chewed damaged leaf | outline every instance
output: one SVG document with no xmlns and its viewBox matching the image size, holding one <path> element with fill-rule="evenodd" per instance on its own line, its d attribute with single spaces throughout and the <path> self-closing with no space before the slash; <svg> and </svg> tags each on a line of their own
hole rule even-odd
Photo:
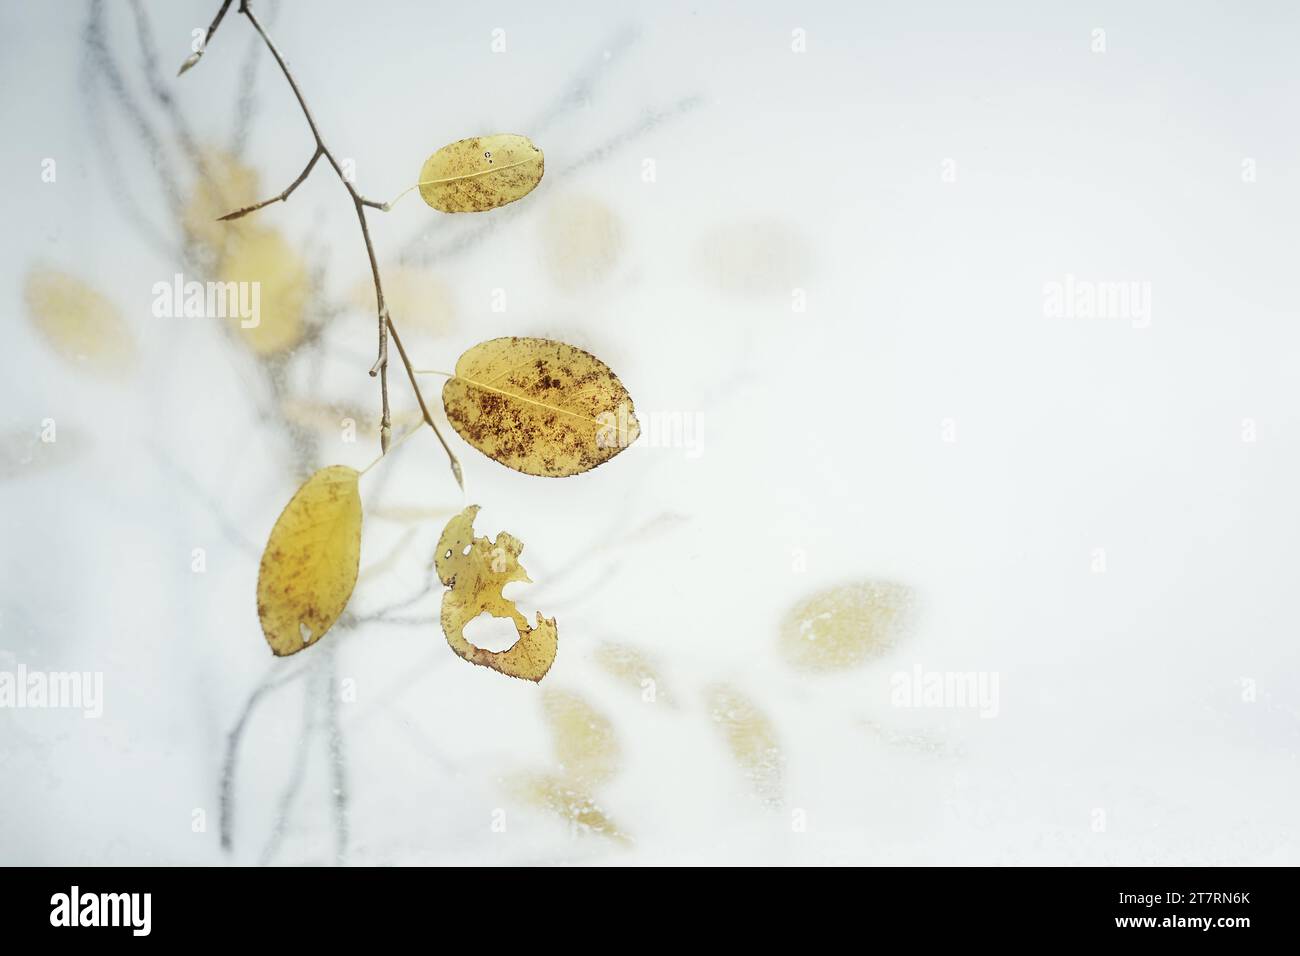
<svg viewBox="0 0 1300 956">
<path fill-rule="evenodd" d="M 450 424 L 465 441 L 500 463 L 522 473 L 546 477 L 565 477 L 588 471 L 612 458 L 638 438 L 640 431 L 631 396 L 613 371 L 594 355 L 565 343 L 542 338 L 502 337 L 478 344 L 463 354 L 443 388 L 443 403 Z"/>
<path fill-rule="evenodd" d="M 435 567 L 440 580 L 449 590 L 444 593 L 441 611 L 441 626 L 452 650 L 467 661 L 522 679 L 540 681 L 549 670 L 557 655 L 558 639 L 555 618 L 547 619 L 537 612 L 535 625 L 531 625 L 512 600 L 503 597 L 502 590 L 507 583 L 531 581 L 518 560 L 524 544 L 505 531 L 494 540 L 474 536 L 473 522 L 480 508 L 475 505 L 467 508 L 448 522 L 439 540 L 435 557 Z M 471 644 L 464 635 L 465 626 L 484 613 L 514 622 L 519 639 L 506 651 L 489 651 Z"/>
<path fill-rule="evenodd" d="M 316 471 L 297 491 L 274 524 L 261 560 L 257 589 L 259 618 L 268 644 L 277 656 L 291 655 L 318 641 L 335 623 L 351 597 L 358 576 L 362 519 L 362 509 L 358 486 L 360 472 L 346 466 L 329 466 Z"/>
</svg>

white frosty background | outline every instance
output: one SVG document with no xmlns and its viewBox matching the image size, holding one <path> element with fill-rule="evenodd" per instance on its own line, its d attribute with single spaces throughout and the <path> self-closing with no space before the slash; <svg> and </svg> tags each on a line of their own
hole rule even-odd
<svg viewBox="0 0 1300 956">
<path fill-rule="evenodd" d="M 151 161 L 115 113 L 116 164 L 98 150 L 84 88 L 83 3 L 0 5 L 5 433 L 33 435 L 48 416 L 70 443 L 64 460 L 5 480 L 0 667 L 105 672 L 105 714 L 0 710 L 0 862 L 73 863 L 1298 863 L 1294 811 L 1300 722 L 1295 592 L 1298 10 L 1292 4 L 260 4 L 330 142 L 368 195 L 402 190 L 434 147 L 482 131 L 527 132 L 546 150 L 548 177 L 479 243 L 443 256 L 475 224 L 439 221 L 416 197 L 371 218 L 384 261 L 422 262 L 453 289 L 458 325 L 450 336 L 418 340 L 417 362 L 448 368 L 467 345 L 500 334 L 546 334 L 584 345 L 611 363 L 644 410 L 703 416 L 703 451 L 633 449 L 587 476 L 551 481 L 513 474 L 459 443 L 480 533 L 509 529 L 526 543 L 520 604 L 560 618 L 560 657 L 541 689 L 456 660 L 434 622 L 437 595 L 416 606 L 429 626 L 366 625 L 274 662 L 257 627 L 257 551 L 299 478 L 251 363 L 213 321 L 150 316 L 151 286 L 181 267 L 149 245 L 110 195 L 125 189 L 150 219 L 171 230 Z M 894 653 L 829 678 L 790 671 L 775 649 L 780 615 L 796 600 L 829 584 L 885 576 L 913 586 L 920 605 L 916 631 Z M 625 760 L 600 805 L 636 839 L 630 850 L 515 801 L 501 783 L 554 764 L 539 697 L 547 686 L 579 692 L 613 722 Z M 123 388 L 80 378 L 34 335 L 24 313 L 21 277 L 35 261 L 83 276 L 126 315 L 144 353 L 142 371 Z M 203 140 L 224 143 L 234 120 L 250 26 L 232 12 L 205 57 L 179 82 L 191 29 L 207 25 L 217 0 L 148 3 L 168 87 Z M 322 165 L 289 203 L 258 215 L 286 230 L 339 295 L 367 275 L 355 219 L 339 183 Z M 595 288 L 567 293 L 542 263 L 542 223 L 565 197 L 594 197 L 615 212 L 624 229 L 614 273 Z M 770 717 L 786 761 L 781 808 L 765 807 L 711 725 L 701 691 L 724 680 L 750 695 Z M 309 135 L 282 79 L 260 53 L 247 155 L 268 194 L 288 183 L 311 153 Z M 1153 320 L 1147 327 L 1045 317 L 1043 284 L 1069 275 L 1152 283 Z M 890 707 L 889 675 L 914 665 L 1000 673 L 1000 715 Z M 372 317 L 358 309 L 336 324 L 333 358 L 303 386 L 311 395 L 374 405 Z M 456 509 L 462 504 L 431 434 L 404 445 L 376 490 L 387 504 Z M 720 283 L 699 247 L 716 229 L 773 222 L 799 239 Z M 218 803 L 225 742 L 254 687 L 306 664 L 311 673 L 267 694 L 251 716 L 235 782 L 234 853 L 219 849 Z M 598 642 L 617 640 L 646 650 L 678 708 L 644 704 L 592 661 Z M 440 521 L 420 525 L 386 576 L 358 590 L 363 611 L 419 591 Z M 105 41 L 174 159 L 175 137 L 144 86 L 130 4 L 107 4 Z M 332 773 L 322 679 L 356 681 L 358 701 L 337 706 L 342 759 Z M 322 439 L 318 459 L 363 466 L 376 444 Z M 363 565 L 391 548 L 400 527 L 369 521 Z M 190 549 L 208 549 L 208 573 L 190 573 Z M 391 379 L 396 409 L 411 405 L 399 371 Z M 40 182 L 41 159 L 59 162 L 56 184 Z M 791 287 L 807 289 L 807 312 L 791 312 Z M 491 290 L 508 290 L 508 312 L 491 312 Z M 807 30 L 807 53 L 791 52 L 792 29 Z M 508 52 L 491 53 L 492 29 L 506 30 Z M 1258 441 L 1242 442 L 1242 419 L 1257 422 Z M 657 181 L 642 182 L 642 160 L 653 158 Z"/>
</svg>

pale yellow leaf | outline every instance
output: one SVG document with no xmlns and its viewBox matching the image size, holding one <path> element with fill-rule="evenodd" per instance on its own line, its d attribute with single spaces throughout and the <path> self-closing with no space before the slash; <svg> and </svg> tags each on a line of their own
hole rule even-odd
<svg viewBox="0 0 1300 956">
<path fill-rule="evenodd" d="M 546 477 L 564 477 L 584 472 L 612 458 L 635 440 L 640 432 L 630 395 L 614 373 L 594 355 L 565 343 L 540 338 L 504 337 L 480 343 L 463 354 L 443 388 L 443 402 L 449 422 L 464 440 L 495 460 L 519 472 Z"/>
<path fill-rule="evenodd" d="M 674 701 L 665 689 L 658 668 L 652 660 L 640 650 L 630 645 L 607 641 L 598 645 L 594 654 L 595 663 L 612 676 L 638 693 L 644 701 L 674 706 Z"/>
<path fill-rule="evenodd" d="M 258 614 L 267 641 L 276 655 L 286 657 L 316 642 L 330 629 L 344 610 L 357 582 L 363 514 L 358 486 L 359 472 L 349 467 L 336 465 L 319 469 L 298 489 L 275 523 L 261 560 L 258 582 Z"/>
<path fill-rule="evenodd" d="M 344 403 L 324 403 L 298 398 L 288 398 L 281 403 L 281 411 L 286 421 L 304 428 L 316 429 L 342 437 L 350 427 L 354 435 L 373 436 L 379 433 L 380 413 L 378 407 L 365 408 Z M 391 411 L 391 421 L 395 434 L 424 420 L 416 408 L 402 411 Z"/>
<path fill-rule="evenodd" d="M 502 596 L 502 587 L 513 581 L 530 582 L 518 559 L 524 544 L 505 531 L 494 540 L 474 536 L 473 522 L 480 508 L 475 505 L 467 508 L 448 522 L 441 535 L 435 555 L 435 565 L 440 581 L 450 589 L 443 594 L 441 624 L 451 649 L 465 660 L 522 679 L 541 681 L 554 662 L 559 647 L 555 619 L 544 619 L 539 611 L 536 615 L 536 626 L 531 626 L 512 601 Z M 484 613 L 514 622 L 519 639 L 506 651 L 491 651 L 472 645 L 464 635 L 464 627 Z"/>
<path fill-rule="evenodd" d="M 566 292 L 575 292 L 600 283 L 608 277 L 622 254 L 623 230 L 619 219 L 605 203 L 592 197 L 561 197 L 552 202 L 541 222 L 542 257 L 548 273 L 558 288 Z"/>
<path fill-rule="evenodd" d="M 712 720 L 718 725 L 731 752 L 760 798 L 770 805 L 777 805 L 782 801 L 784 760 L 772 723 L 751 700 L 735 688 L 725 684 L 715 684 L 705 689 L 706 706 Z"/>
<path fill-rule="evenodd" d="M 182 212 L 182 224 L 188 238 L 206 252 L 211 263 L 219 269 L 227 253 L 228 245 L 254 227 L 250 219 L 219 223 L 220 217 L 261 200 L 259 176 L 256 170 L 222 150 L 205 149 L 196 167 L 197 179 Z"/>
<path fill-rule="evenodd" d="M 577 784 L 590 788 L 614 777 L 621 764 L 620 748 L 611 721 L 578 694 L 548 688 L 543 695 L 543 710 L 552 733 L 557 758 L 566 777 Z"/>
<path fill-rule="evenodd" d="M 427 159 L 420 172 L 419 191 L 425 203 L 438 210 L 451 213 L 490 210 L 520 199 L 538 185 L 544 173 L 544 153 L 526 137 L 514 134 L 496 134 L 461 140 L 443 147 Z"/>
<path fill-rule="evenodd" d="M 445 282 L 423 269 L 390 265 L 382 269 L 382 280 L 386 305 L 404 340 L 410 334 L 423 334 L 431 337 L 446 336 L 457 326 L 455 303 L 451 290 Z M 376 294 L 372 277 L 368 275 L 353 286 L 349 298 L 355 306 L 364 312 L 374 314 L 376 307 Z"/>
<path fill-rule="evenodd" d="M 256 283 L 258 314 L 245 320 L 233 315 L 228 319 L 234 335 L 259 355 L 268 356 L 291 349 L 301 341 L 306 330 L 305 311 L 310 295 L 310 279 L 306 264 L 297 252 L 277 230 L 250 228 L 231 237 L 222 267 L 221 281 Z"/>
<path fill-rule="evenodd" d="M 867 580 L 825 589 L 797 603 L 787 612 L 780 626 L 779 650 L 791 667 L 810 672 L 827 672 L 855 667 L 890 650 L 910 625 L 914 598 L 912 590 L 904 585 L 887 581 Z"/>
<path fill-rule="evenodd" d="M 551 774 L 530 772 L 515 775 L 507 781 L 507 787 L 515 797 L 557 815 L 571 823 L 579 832 L 599 835 L 626 845 L 631 842 L 629 835 L 605 814 L 604 810 L 593 797 L 573 781 Z"/>
<path fill-rule="evenodd" d="M 91 374 L 104 378 L 119 379 L 134 370 L 137 364 L 135 340 L 118 309 L 103 296 L 80 279 L 54 269 L 38 266 L 28 271 L 24 284 L 24 296 L 29 317 L 38 333 L 59 356 Z"/>
<path fill-rule="evenodd" d="M 807 285 L 811 257 L 804 240 L 792 227 L 778 220 L 761 219 L 718 228 L 706 235 L 696 249 L 698 268 L 708 280 L 726 292 L 740 296 L 790 296 L 793 290 Z"/>
</svg>

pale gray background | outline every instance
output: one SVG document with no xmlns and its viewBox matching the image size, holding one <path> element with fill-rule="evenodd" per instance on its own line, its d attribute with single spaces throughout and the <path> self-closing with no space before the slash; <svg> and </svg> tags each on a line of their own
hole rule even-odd
<svg viewBox="0 0 1300 956">
<path fill-rule="evenodd" d="M 133 226 L 115 192 L 173 234 L 153 162 L 120 112 L 86 99 L 86 3 L 0 3 L 0 176 L 6 200 L 0 271 L 7 450 L 51 416 L 73 446 L 65 460 L 3 483 L 2 666 L 104 671 L 106 715 L 96 723 L 64 711 L 0 711 L 0 863 L 437 862 L 1294 863 L 1300 717 L 1294 537 L 1297 529 L 1296 252 L 1300 11 L 1292 3 L 497 3 L 259 3 L 336 152 L 355 159 L 361 189 L 382 198 L 408 186 L 433 148 L 476 132 L 523 131 L 547 151 L 544 183 L 468 249 L 445 245 L 476 227 L 445 222 L 413 196 L 372 226 L 383 258 L 428 264 L 455 292 L 457 330 L 419 343 L 420 364 L 448 368 L 465 346 L 499 334 L 546 334 L 587 346 L 615 367 L 642 409 L 701 415 L 703 453 L 636 448 L 585 477 L 550 482 L 513 474 L 459 444 L 483 532 L 513 531 L 536 583 L 519 601 L 560 617 L 561 654 L 545 685 L 578 691 L 614 721 L 625 765 L 598 797 L 637 840 L 629 851 L 510 800 L 503 777 L 554 764 L 537 688 L 455 660 L 423 602 L 428 628 L 370 625 L 288 662 L 272 662 L 258 629 L 253 597 L 259 547 L 299 478 L 276 426 L 258 417 L 259 380 L 213 322 L 152 318 L 150 287 L 181 267 Z M 917 631 L 891 655 L 839 676 L 801 677 L 775 653 L 779 617 L 793 602 L 825 585 L 882 575 L 912 585 L 920 603 Z M 115 301 L 142 342 L 143 370 L 123 387 L 83 380 L 33 335 L 22 303 L 22 275 L 37 260 L 77 273 Z M 204 141 L 229 142 L 252 30 L 232 12 L 199 67 L 177 82 L 173 72 L 217 2 L 148 2 L 166 88 Z M 300 242 L 336 297 L 366 276 L 356 222 L 340 186 L 322 167 L 289 203 L 260 214 Z M 617 214 L 624 238 L 613 275 L 576 295 L 555 287 L 540 255 L 546 210 L 574 195 L 598 198 Z M 750 693 L 771 718 L 787 761 L 780 809 L 759 803 L 705 714 L 700 689 L 722 679 Z M 293 178 L 312 149 L 302 118 L 266 54 L 255 54 L 257 103 L 245 147 L 269 195 Z M 1000 673 L 1000 716 L 891 708 L 888 677 L 915 665 Z M 1065 276 L 1151 283 L 1151 326 L 1045 317 L 1042 286 Z M 241 756 L 233 855 L 218 849 L 219 786 L 226 735 L 272 665 L 316 668 L 258 706 Z M 460 508 L 437 445 L 423 435 L 390 462 L 389 503 Z M 355 309 L 313 393 L 373 405 L 371 317 Z M 181 176 L 189 175 L 171 126 L 147 91 L 130 4 L 107 2 L 104 40 Z M 612 638 L 656 655 L 678 709 L 648 706 L 592 665 L 591 648 Z M 313 727 L 294 789 L 306 693 L 326 672 L 356 681 L 359 701 L 336 708 L 344 751 L 332 774 L 325 727 Z M 705 249 L 713 232 L 759 222 L 789 237 L 762 260 L 718 278 Z M 430 519 L 389 575 L 357 591 L 367 608 L 418 590 L 440 522 Z M 318 461 L 366 465 L 375 446 L 324 440 Z M 398 529 L 368 524 L 362 564 L 391 547 Z M 337 779 L 346 781 L 346 842 L 332 809 Z M 545 587 L 596 542 L 609 550 Z M 191 548 L 208 548 L 208 574 L 190 573 Z M 491 312 L 491 289 L 508 289 L 508 312 Z M 790 288 L 806 289 L 807 312 L 792 313 Z M 40 181 L 44 157 L 58 160 L 57 183 Z M 1106 29 L 1107 53 L 1090 52 L 1093 28 Z M 807 53 L 791 52 L 793 29 L 807 30 Z M 1092 573 L 1093 548 L 1105 548 L 1107 573 Z M 494 809 L 507 810 L 507 832 L 490 831 Z M 394 404 L 409 406 L 409 391 L 395 374 Z M 288 828 L 270 837 L 285 799 Z"/>
</svg>

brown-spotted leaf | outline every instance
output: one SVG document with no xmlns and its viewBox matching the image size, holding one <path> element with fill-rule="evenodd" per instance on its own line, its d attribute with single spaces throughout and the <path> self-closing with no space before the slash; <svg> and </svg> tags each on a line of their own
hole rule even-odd
<svg viewBox="0 0 1300 956">
<path fill-rule="evenodd" d="M 435 565 L 440 581 L 450 589 L 443 594 L 441 625 L 452 650 L 466 660 L 521 679 L 540 681 L 554 662 L 559 647 L 555 620 L 536 615 L 536 626 L 531 626 L 512 600 L 503 597 L 502 588 L 512 581 L 531 581 L 518 561 L 524 544 L 505 531 L 494 540 L 474 536 L 473 523 L 480 507 L 475 505 L 467 508 L 448 522 L 439 540 L 435 557 Z M 483 613 L 514 621 L 519 638 L 508 650 L 498 652 L 482 649 L 469 642 L 464 635 L 464 628 Z"/>
<path fill-rule="evenodd" d="M 730 685 L 716 684 L 705 689 L 706 705 L 712 720 L 718 725 L 731 752 L 760 798 L 769 805 L 779 805 L 782 800 L 784 759 L 778 743 L 773 725 L 763 712 L 746 696 Z"/>
<path fill-rule="evenodd" d="M 420 172 L 419 191 L 425 202 L 434 209 L 450 213 L 486 211 L 518 200 L 536 188 L 544 173 L 544 155 L 526 136 L 514 134 L 496 134 L 461 140 L 443 147 L 427 158 Z"/>
<path fill-rule="evenodd" d="M 466 351 L 457 362 L 454 376 L 445 382 L 442 395 L 448 420 L 463 439 L 491 458 L 521 473 L 548 477 L 566 477 L 587 471 L 615 456 L 638 437 L 640 430 L 630 395 L 615 374 L 604 363 L 586 351 L 561 342 L 542 338 L 504 337 L 483 342 Z"/>
<path fill-rule="evenodd" d="M 328 466 L 317 471 L 298 489 L 274 525 L 261 560 L 258 582 L 258 613 L 266 639 L 277 657 L 291 655 L 316 642 L 332 627 L 348 603 L 358 577 L 362 513 L 358 484 L 360 472 L 345 466 Z"/>
<path fill-rule="evenodd" d="M 107 299 L 80 279 L 54 269 L 37 266 L 28 271 L 24 284 L 24 296 L 29 316 L 38 333 L 60 357 L 97 376 L 109 379 L 123 378 L 137 366 L 134 337 L 118 309 Z"/>
<path fill-rule="evenodd" d="M 797 603 L 787 612 L 780 626 L 779 650 L 791 667 L 808 672 L 828 672 L 856 667 L 891 649 L 910 626 L 914 592 L 908 586 L 888 581 L 868 580 L 840 585 L 820 591 Z"/>
</svg>

